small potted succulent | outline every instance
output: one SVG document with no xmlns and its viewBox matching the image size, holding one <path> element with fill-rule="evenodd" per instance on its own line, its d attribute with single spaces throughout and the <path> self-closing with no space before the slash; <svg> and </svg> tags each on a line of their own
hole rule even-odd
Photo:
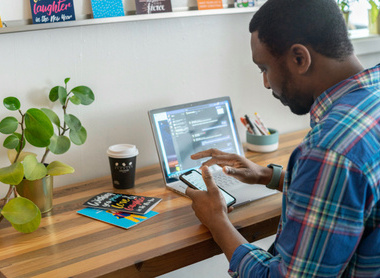
<svg viewBox="0 0 380 278">
<path fill-rule="evenodd" d="M 337 0 L 337 3 L 340 8 L 343 15 L 345 19 L 346 23 L 347 27 L 349 23 L 350 3 L 354 2 L 359 0 Z"/>
<path fill-rule="evenodd" d="M 46 108 L 31 108 L 23 112 L 20 101 L 15 97 L 8 97 L 3 100 L 4 107 L 19 115 L 20 120 L 13 116 L 6 117 L 0 123 L 0 132 L 7 135 L 2 145 L 8 150 L 8 157 L 11 165 L 0 168 L 0 182 L 9 185 L 9 190 L 5 197 L 0 200 L 0 220 L 7 219 L 17 231 L 27 233 L 35 230 L 40 226 L 41 214 L 50 210 L 52 206 L 52 200 L 53 176 L 73 173 L 74 169 L 65 163 L 54 161 L 47 164 L 45 160 L 49 152 L 59 155 L 69 151 L 71 144 L 81 145 L 87 140 L 87 132 L 77 117 L 66 112 L 70 103 L 77 105 L 89 105 L 96 99 L 91 89 L 85 86 L 78 86 L 68 92 L 67 87 L 70 78 L 66 78 L 64 87 L 56 86 L 50 90 L 49 99 L 53 102 L 60 101 L 63 113 L 63 122 L 53 110 Z M 40 161 L 37 160 L 37 155 L 23 150 L 27 143 L 34 147 L 42 148 L 44 153 Z"/>
<path fill-rule="evenodd" d="M 369 4 L 371 5 L 371 9 L 368 10 L 368 20 L 369 18 L 368 25 L 369 33 L 372 34 L 380 34 L 380 17 L 379 13 L 380 5 L 380 0 L 368 0 Z"/>
</svg>

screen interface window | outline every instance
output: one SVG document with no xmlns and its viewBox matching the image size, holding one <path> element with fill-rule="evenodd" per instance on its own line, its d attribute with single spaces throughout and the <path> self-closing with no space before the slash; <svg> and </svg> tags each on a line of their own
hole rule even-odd
<svg viewBox="0 0 380 278">
<path fill-rule="evenodd" d="M 230 107 L 228 101 L 222 102 L 212 103 L 163 112 L 154 115 L 155 125 L 156 126 L 166 174 L 170 178 L 177 178 L 182 173 L 190 169 L 199 168 L 204 160 L 193 160 L 189 157 L 195 153 L 212 148 L 216 148 L 229 153 L 240 153 Z"/>
</svg>

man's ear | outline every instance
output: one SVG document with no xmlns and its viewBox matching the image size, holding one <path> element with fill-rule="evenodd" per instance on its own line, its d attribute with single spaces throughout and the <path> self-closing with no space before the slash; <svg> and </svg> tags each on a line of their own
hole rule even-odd
<svg viewBox="0 0 380 278">
<path fill-rule="evenodd" d="M 304 74 L 310 69 L 311 63 L 311 55 L 308 49 L 308 48 L 301 44 L 295 44 L 293 45 L 292 45 L 289 51 L 289 55 L 291 60 L 291 64 L 292 66 L 298 74 Z"/>
</svg>

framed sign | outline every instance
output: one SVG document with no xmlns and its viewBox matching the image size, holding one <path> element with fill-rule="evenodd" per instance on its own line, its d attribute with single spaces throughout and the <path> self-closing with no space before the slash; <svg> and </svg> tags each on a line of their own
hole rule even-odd
<svg viewBox="0 0 380 278">
<path fill-rule="evenodd" d="M 30 0 L 31 5 L 31 9 L 33 21 L 34 24 L 48 23 L 70 21 L 75 20 L 75 14 L 73 0 Z"/>
</svg>

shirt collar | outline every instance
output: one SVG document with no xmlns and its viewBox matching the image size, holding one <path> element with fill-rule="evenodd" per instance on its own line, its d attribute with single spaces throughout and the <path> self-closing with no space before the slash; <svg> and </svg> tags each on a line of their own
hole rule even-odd
<svg viewBox="0 0 380 278">
<path fill-rule="evenodd" d="M 310 125 L 312 128 L 323 118 L 326 113 L 331 107 L 335 101 L 343 96 L 360 88 L 368 87 L 380 82 L 380 63 L 374 67 L 363 71 L 347 79 L 342 81 L 330 88 L 323 92 L 314 102 L 311 108 L 310 113 Z"/>
</svg>

